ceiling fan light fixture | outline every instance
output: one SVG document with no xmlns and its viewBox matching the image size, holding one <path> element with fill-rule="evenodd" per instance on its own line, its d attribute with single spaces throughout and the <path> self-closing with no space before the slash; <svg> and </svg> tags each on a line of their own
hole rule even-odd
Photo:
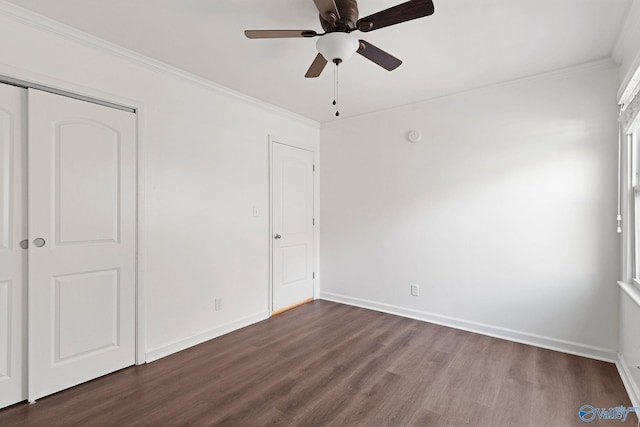
<svg viewBox="0 0 640 427">
<path fill-rule="evenodd" d="M 339 32 L 334 32 L 323 35 L 317 40 L 316 47 L 319 53 L 328 61 L 339 63 L 348 60 L 358 49 L 360 45 L 359 40 L 347 33 Z"/>
</svg>

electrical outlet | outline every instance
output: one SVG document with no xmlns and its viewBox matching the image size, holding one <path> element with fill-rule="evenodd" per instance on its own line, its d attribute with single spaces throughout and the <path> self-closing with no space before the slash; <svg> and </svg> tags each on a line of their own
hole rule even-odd
<svg viewBox="0 0 640 427">
<path fill-rule="evenodd" d="M 216 298 L 215 301 L 214 306 L 215 304 L 215 311 L 220 311 L 222 308 L 222 299 L 220 298 Z"/>
<path fill-rule="evenodd" d="M 412 284 L 411 287 L 411 295 L 414 296 L 419 296 L 419 285 L 415 284 Z"/>
</svg>

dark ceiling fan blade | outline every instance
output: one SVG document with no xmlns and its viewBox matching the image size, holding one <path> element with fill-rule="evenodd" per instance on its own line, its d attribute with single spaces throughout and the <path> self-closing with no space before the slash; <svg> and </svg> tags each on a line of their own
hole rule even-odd
<svg viewBox="0 0 640 427">
<path fill-rule="evenodd" d="M 385 27 L 434 14 L 434 6 L 432 0 L 411 0 L 401 4 L 360 19 L 357 22 L 356 26 L 360 31 L 367 32 L 379 29 Z"/>
<path fill-rule="evenodd" d="M 360 46 L 357 53 L 361 55 L 382 67 L 389 71 L 391 71 L 395 69 L 401 65 L 402 61 L 386 52 L 371 44 L 363 40 L 359 40 Z"/>
<path fill-rule="evenodd" d="M 314 78 L 320 76 L 320 75 L 328 62 L 319 52 L 316 57 L 305 75 L 306 78 Z"/>
<path fill-rule="evenodd" d="M 340 18 L 340 14 L 336 5 L 335 0 L 313 0 L 322 18 L 329 22 L 336 22 Z"/>
<path fill-rule="evenodd" d="M 318 36 L 318 33 L 312 30 L 245 30 L 244 33 L 247 38 L 252 39 L 284 38 L 312 37 Z"/>
</svg>

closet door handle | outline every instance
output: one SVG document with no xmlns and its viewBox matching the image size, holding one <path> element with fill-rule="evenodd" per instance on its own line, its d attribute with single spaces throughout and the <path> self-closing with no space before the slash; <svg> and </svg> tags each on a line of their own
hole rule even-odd
<svg viewBox="0 0 640 427">
<path fill-rule="evenodd" d="M 275 234 L 274 237 L 274 239 L 278 240 L 282 238 L 283 237 L 279 234 Z"/>
<path fill-rule="evenodd" d="M 35 246 L 39 248 L 45 246 L 46 242 L 45 239 L 41 238 L 35 238 L 33 242 Z"/>
<path fill-rule="evenodd" d="M 25 239 L 23 240 L 19 243 L 19 244 L 21 248 L 26 250 L 27 248 L 28 250 L 28 241 L 29 240 Z"/>
</svg>

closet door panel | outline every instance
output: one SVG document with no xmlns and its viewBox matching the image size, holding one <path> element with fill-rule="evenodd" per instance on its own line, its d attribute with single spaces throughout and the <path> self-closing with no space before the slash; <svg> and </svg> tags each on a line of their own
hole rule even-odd
<svg viewBox="0 0 640 427">
<path fill-rule="evenodd" d="M 27 235 L 25 216 L 26 212 L 26 202 L 24 181 L 25 163 L 26 90 L 0 83 L 0 408 L 19 402 L 26 399 L 26 362 L 25 344 L 26 313 L 24 309 L 26 298 L 26 263 L 27 253 L 19 244 Z"/>
<path fill-rule="evenodd" d="M 33 400 L 134 364 L 135 358 L 135 280 L 136 166 L 135 114 L 34 90 L 29 90 L 29 221 L 31 245 L 29 251 L 29 400 Z"/>
<path fill-rule="evenodd" d="M 119 238 L 119 211 L 118 206 L 120 182 L 120 147 L 119 133 L 114 129 L 101 126 L 95 123 L 70 122 L 56 125 L 56 143 L 54 155 L 56 162 L 54 174 L 56 185 L 54 197 L 56 206 L 54 211 L 56 245 L 82 245 L 96 243 L 117 242 Z"/>
</svg>

